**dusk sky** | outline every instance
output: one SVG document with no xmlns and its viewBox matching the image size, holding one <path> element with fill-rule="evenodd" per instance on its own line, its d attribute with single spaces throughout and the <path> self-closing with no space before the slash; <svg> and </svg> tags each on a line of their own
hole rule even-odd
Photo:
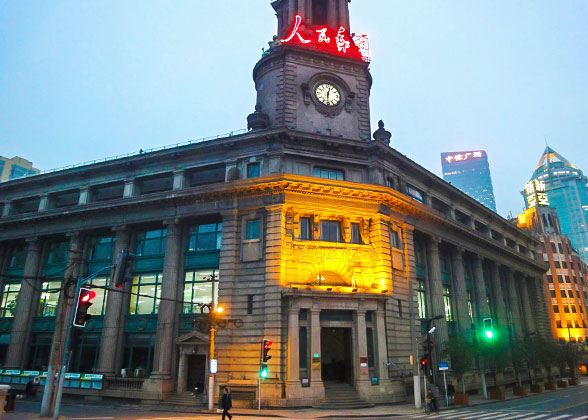
<svg viewBox="0 0 588 420">
<path fill-rule="evenodd" d="M 20 156 L 32 161 L 35 167 L 44 170 L 205 137 L 244 128 L 256 102 L 251 70 L 276 31 L 277 23 L 269 0 L 115 1 L 0 1 L 0 156 Z M 374 80 L 371 100 L 372 132 L 381 118 L 393 135 L 391 146 L 437 175 L 441 175 L 440 152 L 481 149 L 488 152 L 499 214 L 520 213 L 524 202 L 519 192 L 531 175 L 547 143 L 588 174 L 588 1 L 584 0 L 482 0 L 445 1 L 353 0 L 350 6 L 352 32 L 368 32 L 373 58 L 371 69 Z"/>
</svg>

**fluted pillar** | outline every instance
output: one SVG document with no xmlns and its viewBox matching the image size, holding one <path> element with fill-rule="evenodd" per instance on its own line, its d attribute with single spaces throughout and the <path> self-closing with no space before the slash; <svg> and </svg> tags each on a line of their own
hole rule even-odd
<svg viewBox="0 0 588 420">
<path fill-rule="evenodd" d="M 350 30 L 349 19 L 349 17 L 348 0 L 338 0 L 339 2 L 339 11 L 340 15 L 339 17 L 339 21 L 341 25 L 342 26 L 348 30 Z"/>
<path fill-rule="evenodd" d="M 54 333 L 50 359 L 50 365 L 54 367 L 61 365 L 62 363 L 67 336 L 67 328 L 64 328 L 71 319 L 76 285 L 80 272 L 81 265 L 83 258 L 83 245 L 84 237 L 81 233 L 77 232 L 69 235 L 69 242 L 67 263 L 62 284 L 65 288 L 61 293 L 61 297 L 59 303 L 59 309 L 56 315 L 55 329 Z"/>
<path fill-rule="evenodd" d="M 376 373 L 381 382 L 388 379 L 388 368 L 387 364 L 388 360 L 388 354 L 386 338 L 385 309 L 383 305 L 380 306 L 376 312 L 376 334 L 375 334 L 377 350 L 376 359 L 377 363 L 376 368 L 377 368 Z"/>
<path fill-rule="evenodd" d="M 457 320 L 460 331 L 470 330 L 471 326 L 471 322 L 468 309 L 468 301 L 463 255 L 464 250 L 457 246 L 452 253 L 452 260 L 454 272 L 454 282 L 455 298 L 457 313 Z"/>
<path fill-rule="evenodd" d="M 360 307 L 356 313 L 356 349 L 355 353 L 359 358 L 358 363 L 356 362 L 355 374 L 356 382 L 355 386 L 357 391 L 361 397 L 367 396 L 369 389 L 371 386 L 370 382 L 368 358 L 367 343 L 366 318 L 366 310 Z M 362 360 L 366 363 L 362 366 Z"/>
<path fill-rule="evenodd" d="M 433 318 L 439 315 L 443 315 L 443 318 L 436 321 L 433 325 L 437 327 L 437 329 L 435 333 L 437 341 L 440 345 L 448 339 L 448 333 L 447 322 L 445 318 L 445 311 L 443 299 L 443 287 L 441 275 L 441 269 L 439 251 L 439 241 L 434 238 L 430 238 L 427 242 L 429 262 L 429 281 L 430 285 L 432 310 L 428 317 Z"/>
<path fill-rule="evenodd" d="M 123 353 L 124 347 L 124 340 L 120 339 L 122 330 L 124 329 L 124 322 L 126 313 L 124 293 L 108 293 L 106 308 L 104 316 L 104 322 L 101 336 L 97 372 L 109 376 L 114 376 L 117 370 L 117 354 Z M 113 262 L 115 262 L 118 256 L 124 249 L 128 249 L 130 244 L 130 231 L 125 227 L 116 228 L 116 238 L 113 253 Z M 114 288 L 113 275 L 111 275 L 111 281 L 108 288 Z M 130 292 L 130 285 L 126 284 L 123 289 Z"/>
<path fill-rule="evenodd" d="M 310 313 L 311 361 L 310 371 L 311 387 L 313 394 L 313 398 L 316 400 L 320 400 L 324 395 L 324 386 L 322 381 L 321 364 L 316 364 L 314 355 L 318 355 L 321 357 L 320 361 L 322 363 L 321 344 L 320 308 L 311 308 Z"/>
<path fill-rule="evenodd" d="M 290 308 L 288 312 L 288 366 L 287 370 L 288 376 L 288 382 L 295 386 L 299 386 L 299 370 L 300 372 L 299 362 L 299 308 Z"/>
<path fill-rule="evenodd" d="M 327 19 L 327 23 L 330 28 L 337 29 L 337 17 L 338 19 L 337 12 L 337 6 L 336 1 L 338 0 L 328 0 Z"/>
<path fill-rule="evenodd" d="M 482 258 L 476 254 L 473 259 L 473 279 L 475 294 L 475 302 L 477 318 L 477 324 L 482 326 L 483 319 L 490 317 L 490 309 L 486 293 L 486 289 L 482 262 Z"/>
<path fill-rule="evenodd" d="M 508 322 L 506 307 L 501 282 L 500 265 L 493 261 L 491 271 L 491 282 L 493 302 L 496 316 L 498 324 L 504 328 L 507 328 Z"/>
<path fill-rule="evenodd" d="M 34 303 L 35 289 L 40 287 L 38 276 L 41 252 L 41 246 L 37 238 L 32 238 L 27 240 L 28 245 L 27 254 L 24 270 L 24 276 L 18 298 L 13 325 L 8 348 L 5 364 L 5 369 L 20 369 L 24 368 L 23 356 L 25 353 L 25 347 L 30 331 L 30 327 L 37 308 L 36 301 Z"/>
<path fill-rule="evenodd" d="M 535 321 L 533 315 L 533 310 L 529 293 L 527 278 L 523 275 L 520 280 L 520 289 L 523 307 L 523 311 L 525 320 L 525 324 L 527 329 L 527 334 L 529 333 L 536 332 L 536 326 Z"/>
<path fill-rule="evenodd" d="M 167 224 L 167 228 L 166 247 L 163 268 L 163 277 L 161 293 L 162 299 L 159 306 L 157 329 L 155 341 L 153 373 L 151 377 L 157 377 L 170 380 L 172 371 L 172 360 L 175 347 L 172 343 L 174 342 L 174 336 L 179 306 L 179 303 L 167 299 L 176 299 L 177 297 L 180 266 L 179 262 L 182 248 L 182 237 L 181 226 L 176 220 Z"/>
<path fill-rule="evenodd" d="M 509 308 L 511 316 L 513 327 L 513 331 L 516 338 L 522 338 L 524 334 L 523 333 L 523 328 L 522 321 L 520 313 L 520 300 L 518 296 L 515 280 L 514 272 L 510 268 L 506 268 L 506 282 L 508 294 Z"/>
</svg>

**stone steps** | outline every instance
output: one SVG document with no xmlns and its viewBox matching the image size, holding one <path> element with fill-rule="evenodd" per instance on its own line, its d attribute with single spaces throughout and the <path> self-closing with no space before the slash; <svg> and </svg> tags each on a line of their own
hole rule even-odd
<svg viewBox="0 0 588 420">
<path fill-rule="evenodd" d="M 184 393 L 176 393 L 171 395 L 160 404 L 166 406 L 171 406 L 185 408 L 198 408 L 202 407 L 202 394 L 194 395 L 188 391 Z"/>
<path fill-rule="evenodd" d="M 325 399 L 317 404 L 313 405 L 313 408 L 329 410 L 338 410 L 353 409 L 370 408 L 375 405 L 364 401 L 360 399 L 355 390 L 351 385 L 343 383 L 325 383 Z"/>
</svg>

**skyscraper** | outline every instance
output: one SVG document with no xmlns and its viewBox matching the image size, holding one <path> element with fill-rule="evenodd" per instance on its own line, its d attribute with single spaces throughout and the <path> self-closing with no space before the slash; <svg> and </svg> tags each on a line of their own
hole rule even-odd
<svg viewBox="0 0 588 420">
<path fill-rule="evenodd" d="M 10 159 L 5 157 L 0 156 L 0 182 L 19 178 L 36 174 L 40 172 L 40 171 L 32 166 L 32 162 L 17 156 Z"/>
<path fill-rule="evenodd" d="M 588 194 L 587 185 L 588 179 L 583 172 L 558 153 L 549 147 L 547 147 L 541 157 L 535 171 L 531 177 L 532 181 L 537 180 L 544 181 L 546 193 L 551 207 L 556 208 L 559 218 L 562 233 L 569 236 L 573 246 L 578 252 L 584 261 L 588 263 Z M 532 207 L 527 201 L 527 208 Z"/>
<path fill-rule="evenodd" d="M 443 179 L 484 205 L 496 212 L 496 206 L 488 160 L 486 152 L 482 150 L 477 151 L 447 152 L 441 154 L 441 158 L 443 175 Z"/>
</svg>

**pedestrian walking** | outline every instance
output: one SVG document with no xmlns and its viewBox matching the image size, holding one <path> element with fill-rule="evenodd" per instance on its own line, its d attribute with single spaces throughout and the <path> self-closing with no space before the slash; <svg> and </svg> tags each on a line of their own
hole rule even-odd
<svg viewBox="0 0 588 420">
<path fill-rule="evenodd" d="M 454 396 L 456 391 L 454 385 L 450 382 L 447 388 L 447 392 L 449 400 L 449 401 L 452 405 L 454 402 Z"/>
<path fill-rule="evenodd" d="M 223 394 L 221 400 L 221 408 L 223 409 L 222 416 L 222 420 L 225 420 L 225 416 L 228 416 L 229 420 L 231 420 L 232 416 L 229 412 L 229 411 L 232 407 L 232 398 L 230 394 L 230 391 L 228 387 L 224 387 Z"/>
</svg>

